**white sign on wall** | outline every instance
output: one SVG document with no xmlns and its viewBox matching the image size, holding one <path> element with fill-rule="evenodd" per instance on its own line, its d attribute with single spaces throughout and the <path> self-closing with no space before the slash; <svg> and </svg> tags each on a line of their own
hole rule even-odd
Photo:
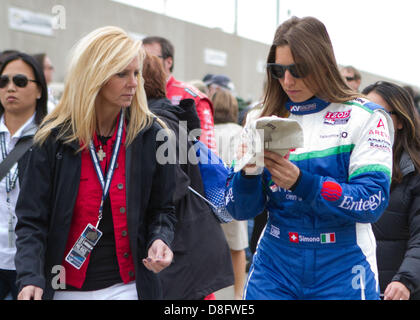
<svg viewBox="0 0 420 320">
<path fill-rule="evenodd" d="M 9 28 L 16 30 L 28 32 L 48 36 L 53 36 L 54 32 L 53 27 L 54 17 L 49 15 L 40 13 L 36 13 L 31 11 L 18 8 L 10 7 L 8 11 L 9 24 Z"/>
<path fill-rule="evenodd" d="M 139 41 L 143 40 L 146 36 L 145 34 L 140 34 L 140 33 L 128 31 L 129 32 L 127 32 L 129 36 L 133 39 L 137 41 Z"/>
<path fill-rule="evenodd" d="M 265 73 L 266 67 L 266 61 L 264 60 L 258 60 L 257 63 L 256 67 L 256 71 L 259 73 Z"/>
<path fill-rule="evenodd" d="M 227 58 L 228 56 L 226 52 L 218 50 L 206 48 L 204 50 L 204 61 L 206 64 L 224 67 L 227 65 Z"/>
</svg>

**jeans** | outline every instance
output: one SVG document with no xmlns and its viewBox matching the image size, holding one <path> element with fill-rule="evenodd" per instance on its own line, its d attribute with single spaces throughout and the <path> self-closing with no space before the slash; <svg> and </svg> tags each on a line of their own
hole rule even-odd
<svg viewBox="0 0 420 320">
<path fill-rule="evenodd" d="M 12 270 L 6 270 L 0 269 L 0 300 L 4 300 L 8 295 L 10 292 L 11 294 L 13 299 L 16 300 L 17 298 L 18 290 L 16 284 L 16 271 Z"/>
</svg>

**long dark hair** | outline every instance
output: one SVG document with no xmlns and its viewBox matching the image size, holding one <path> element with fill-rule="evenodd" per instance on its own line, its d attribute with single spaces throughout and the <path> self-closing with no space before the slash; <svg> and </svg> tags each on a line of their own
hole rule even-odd
<svg viewBox="0 0 420 320">
<path fill-rule="evenodd" d="M 145 58 L 143 62 L 143 69 L 144 87 L 146 94 L 147 99 L 157 99 L 166 97 L 166 75 L 162 63 L 158 57 L 146 52 Z"/>
<path fill-rule="evenodd" d="M 267 63 L 275 63 L 276 48 L 280 46 L 289 46 L 293 56 L 295 63 L 304 67 L 308 74 L 303 80 L 306 86 L 312 90 L 316 96 L 327 101 L 335 103 L 348 101 L 361 96 L 348 88 L 340 74 L 329 35 L 323 23 L 314 17 L 306 17 L 302 18 L 292 17 L 277 28 L 272 45 L 267 58 Z M 263 111 L 261 116 L 275 115 L 280 116 L 287 116 L 288 113 L 285 107 L 288 97 L 277 80 L 272 78 L 268 70 L 267 71 L 268 80 L 263 105 Z"/>
<path fill-rule="evenodd" d="M 392 108 L 402 125 L 401 129 L 395 128 L 395 135 L 393 147 L 393 165 L 392 184 L 401 182 L 403 177 L 400 166 L 401 157 L 404 151 L 408 153 L 416 169 L 416 171 L 420 173 L 420 116 L 415 106 L 412 98 L 406 89 L 396 84 L 384 81 L 379 81 L 370 85 L 363 90 L 363 94 L 367 95 L 372 92 L 377 94 Z"/>
<path fill-rule="evenodd" d="M 36 110 L 35 123 L 39 126 L 44 118 L 48 112 L 47 106 L 48 96 L 48 91 L 46 81 L 44 75 L 43 69 L 35 59 L 31 56 L 27 54 L 23 53 L 17 53 L 9 56 L 5 59 L 0 67 L 0 76 L 3 72 L 3 71 L 8 64 L 16 60 L 21 60 L 31 67 L 33 71 L 37 84 L 41 91 L 41 97 L 36 102 Z M 0 103 L 0 118 L 4 112 L 4 106 Z"/>
</svg>

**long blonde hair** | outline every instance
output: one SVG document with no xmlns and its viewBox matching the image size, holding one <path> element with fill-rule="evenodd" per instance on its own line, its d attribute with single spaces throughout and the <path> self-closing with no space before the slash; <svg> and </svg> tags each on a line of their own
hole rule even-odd
<svg viewBox="0 0 420 320">
<path fill-rule="evenodd" d="M 339 71 L 333 50 L 332 44 L 324 24 L 315 18 L 311 17 L 300 18 L 292 17 L 279 26 L 275 34 L 274 39 L 267 58 L 267 63 L 275 63 L 276 48 L 279 46 L 289 46 L 296 63 L 304 66 L 309 73 L 307 77 L 303 78 L 305 85 L 313 91 L 316 96 L 329 102 L 343 102 L 363 96 L 356 92 L 352 91 L 345 83 Z M 264 108 L 261 116 L 275 115 L 280 116 L 288 116 L 285 106 L 288 97 L 277 80 L 272 78 L 268 70 L 267 71 L 268 80 L 263 104 Z"/>
<path fill-rule="evenodd" d="M 139 56 L 140 68 L 140 77 L 131 106 L 124 109 L 126 113 L 129 112 L 129 124 L 127 128 L 126 145 L 130 144 L 141 130 L 147 127 L 152 123 L 154 115 L 149 111 L 144 86 L 144 82 L 141 71 L 145 54 L 141 41 L 136 41 L 130 38 L 125 31 L 118 27 L 108 26 L 94 30 L 79 41 L 73 49 L 62 97 L 55 109 L 45 118 L 35 137 L 36 142 L 42 144 L 54 128 L 60 128 L 57 139 L 64 138 L 65 143 L 76 141 L 84 143 L 80 150 L 84 149 L 92 138 L 96 128 L 95 101 L 100 90 L 112 76 L 124 70 L 134 57 Z"/>
</svg>

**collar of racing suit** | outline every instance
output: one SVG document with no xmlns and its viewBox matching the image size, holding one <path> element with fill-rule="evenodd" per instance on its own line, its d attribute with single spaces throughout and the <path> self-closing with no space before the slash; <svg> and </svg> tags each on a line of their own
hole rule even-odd
<svg viewBox="0 0 420 320">
<path fill-rule="evenodd" d="M 314 96 L 306 101 L 297 103 L 292 101 L 289 99 L 286 103 L 286 109 L 292 113 L 301 115 L 315 113 L 320 111 L 326 108 L 331 103 Z"/>
</svg>

